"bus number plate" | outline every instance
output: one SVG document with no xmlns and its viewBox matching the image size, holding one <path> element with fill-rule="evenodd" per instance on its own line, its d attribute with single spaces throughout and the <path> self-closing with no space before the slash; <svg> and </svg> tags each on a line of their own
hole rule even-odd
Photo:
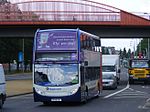
<svg viewBox="0 0 150 112">
<path fill-rule="evenodd" d="M 63 100 L 58 98 L 54 98 L 50 100 L 53 101 L 57 101 L 55 102 L 60 101 L 61 101 Z"/>
</svg>

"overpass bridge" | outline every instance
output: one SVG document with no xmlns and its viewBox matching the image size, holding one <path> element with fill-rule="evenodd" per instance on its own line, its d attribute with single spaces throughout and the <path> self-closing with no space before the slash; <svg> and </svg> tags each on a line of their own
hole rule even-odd
<svg viewBox="0 0 150 112">
<path fill-rule="evenodd" d="M 39 29 L 64 28 L 79 28 L 82 30 L 93 33 L 101 37 L 116 38 L 129 38 L 129 37 L 133 38 L 137 38 L 150 37 L 150 21 L 146 19 L 132 14 L 114 7 L 99 3 L 91 1 L 92 0 L 27 0 L 23 0 L 19 2 L 16 0 L 9 0 L 9 2 L 5 0 L 1 0 L 4 1 L 0 3 L 0 37 L 16 37 L 21 38 L 34 37 L 34 32 L 35 34 L 36 29 L 41 28 Z"/>
</svg>

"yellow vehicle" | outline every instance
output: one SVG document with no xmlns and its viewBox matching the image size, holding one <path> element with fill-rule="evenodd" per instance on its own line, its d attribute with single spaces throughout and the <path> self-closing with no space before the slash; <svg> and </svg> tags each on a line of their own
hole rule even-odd
<svg viewBox="0 0 150 112">
<path fill-rule="evenodd" d="M 130 85 L 132 83 L 134 83 L 134 81 L 143 81 L 146 85 L 150 80 L 150 60 L 146 59 L 132 59 L 130 60 L 129 61 L 129 71 L 128 69 L 129 77 L 129 81 Z"/>
</svg>

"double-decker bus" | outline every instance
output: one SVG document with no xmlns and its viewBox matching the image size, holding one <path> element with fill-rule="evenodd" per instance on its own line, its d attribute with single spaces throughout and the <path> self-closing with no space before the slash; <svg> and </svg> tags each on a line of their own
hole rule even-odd
<svg viewBox="0 0 150 112">
<path fill-rule="evenodd" d="M 102 65 L 101 47 L 101 42 L 99 37 L 86 32 L 82 31 L 78 29 L 49 29 L 45 30 L 37 30 L 34 41 L 33 56 L 33 82 L 34 102 L 42 102 L 47 105 L 50 102 L 84 102 L 93 97 L 99 96 L 102 90 L 102 69 L 101 71 Z"/>
<path fill-rule="evenodd" d="M 128 69 L 129 77 L 129 83 L 131 84 L 135 82 L 133 81 L 143 81 L 146 85 L 149 81 L 150 83 L 150 60 L 148 59 L 136 58 L 138 59 L 130 59 L 129 62 L 129 71 Z"/>
</svg>

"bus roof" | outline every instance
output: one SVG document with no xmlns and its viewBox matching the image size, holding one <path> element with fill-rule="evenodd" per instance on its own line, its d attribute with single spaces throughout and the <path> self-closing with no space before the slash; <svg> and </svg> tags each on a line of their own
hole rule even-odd
<svg viewBox="0 0 150 112">
<path fill-rule="evenodd" d="M 65 31 L 78 32 L 78 30 L 81 35 L 81 33 L 91 36 L 96 39 L 100 39 L 101 38 L 93 34 L 88 33 L 79 29 L 79 28 L 75 29 L 50 29 L 42 30 L 38 29 L 37 32 L 41 32 L 54 31 Z"/>
<path fill-rule="evenodd" d="M 74 31 L 75 32 L 79 30 L 77 29 L 48 29 L 42 30 L 38 29 L 37 32 L 41 32 L 52 31 L 67 31 L 65 30 L 70 31 Z"/>
</svg>

